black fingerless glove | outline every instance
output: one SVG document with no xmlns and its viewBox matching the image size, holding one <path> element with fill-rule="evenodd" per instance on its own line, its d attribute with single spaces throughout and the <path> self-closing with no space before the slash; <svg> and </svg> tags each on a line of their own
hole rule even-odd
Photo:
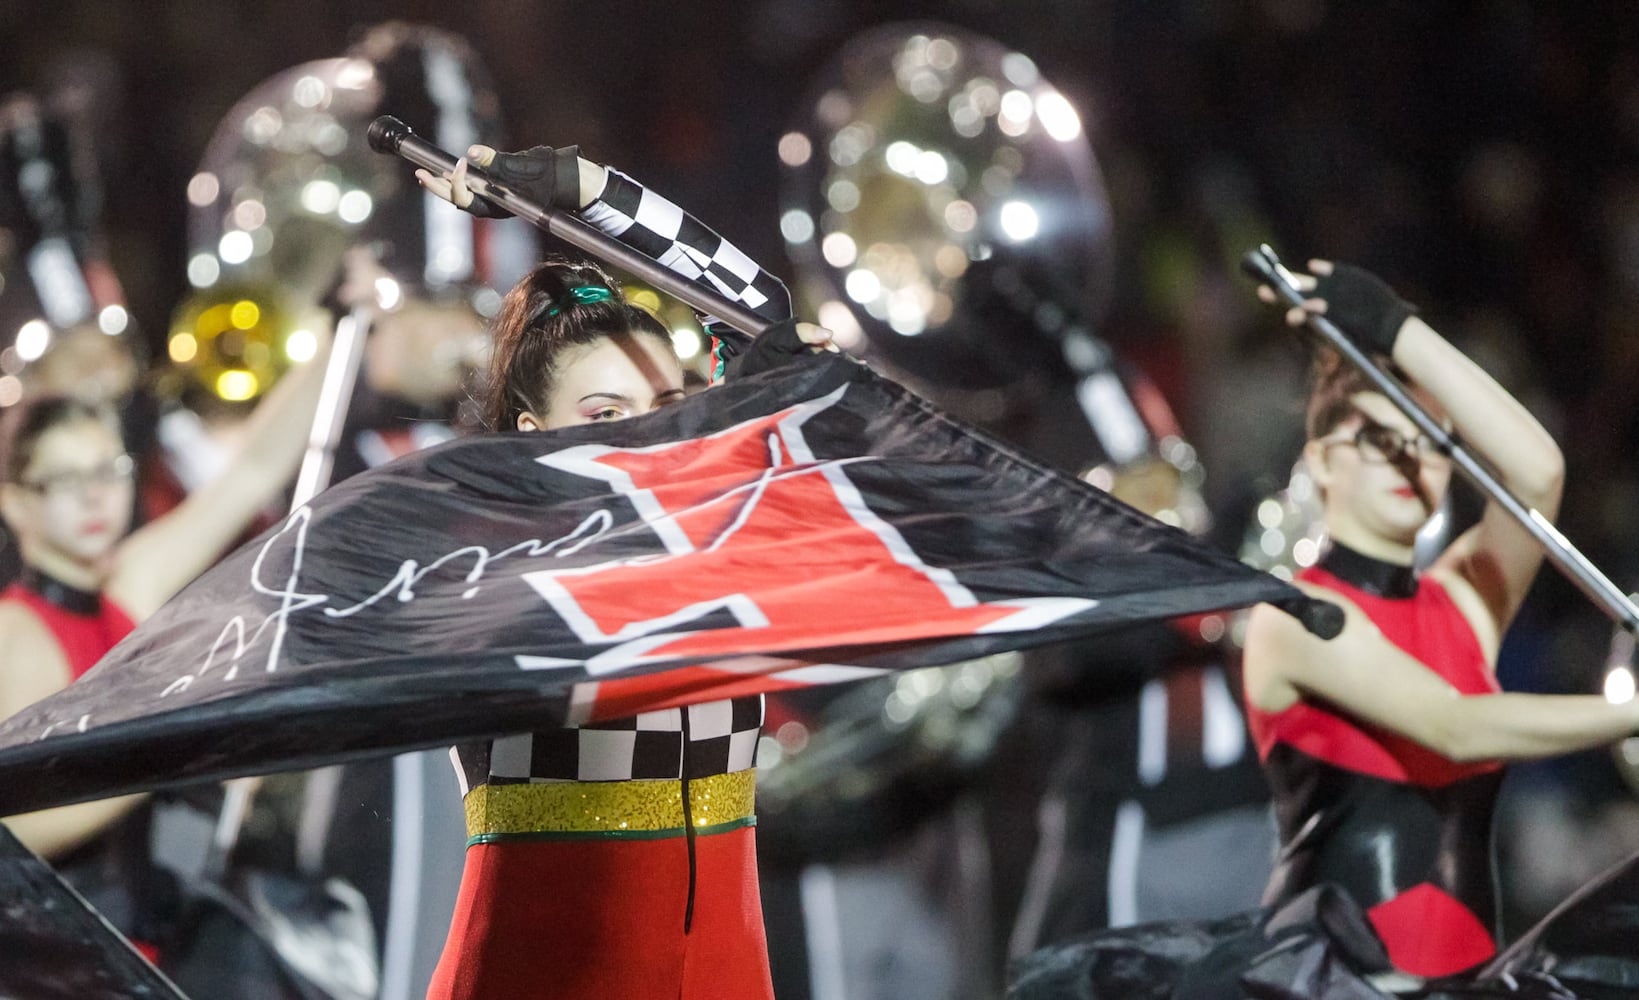
<svg viewBox="0 0 1639 1000">
<path fill-rule="evenodd" d="M 1387 283 L 1362 267 L 1336 263 L 1331 274 L 1317 277 L 1317 285 L 1308 297 L 1323 299 L 1327 304 L 1325 315 L 1358 346 L 1369 353 L 1391 356 L 1397 335 L 1404 321 L 1417 313 L 1416 307 L 1400 298 Z"/>
<path fill-rule="evenodd" d="M 578 146 L 557 148 L 537 146 L 518 153 L 498 152 L 491 164 L 483 169 L 489 178 L 544 207 L 573 211 L 580 208 L 580 182 Z M 467 210 L 472 214 L 484 218 L 510 218 L 512 213 L 494 203 L 476 196 Z"/>
<path fill-rule="evenodd" d="M 797 332 L 797 321 L 792 318 L 773 324 L 727 361 L 724 380 L 754 375 L 780 367 L 810 352 L 810 346 L 802 341 Z"/>
</svg>

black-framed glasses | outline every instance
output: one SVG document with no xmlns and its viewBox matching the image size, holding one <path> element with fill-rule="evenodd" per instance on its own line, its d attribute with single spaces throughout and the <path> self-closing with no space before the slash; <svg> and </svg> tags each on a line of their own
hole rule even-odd
<svg viewBox="0 0 1639 1000">
<path fill-rule="evenodd" d="M 1366 419 L 1352 435 L 1322 440 L 1327 445 L 1353 445 L 1366 462 L 1382 464 L 1400 462 L 1414 451 L 1416 460 L 1429 463 L 1449 462 L 1449 455 L 1442 450 L 1437 442 L 1426 434 L 1419 433 L 1413 437 L 1409 437 L 1394 428 Z"/>
<path fill-rule="evenodd" d="M 132 482 L 135 464 L 129 455 L 121 454 L 101 464 L 85 469 L 54 473 L 27 480 L 20 480 L 18 485 L 39 495 L 51 498 L 86 495 L 92 488 L 107 488 Z"/>
</svg>

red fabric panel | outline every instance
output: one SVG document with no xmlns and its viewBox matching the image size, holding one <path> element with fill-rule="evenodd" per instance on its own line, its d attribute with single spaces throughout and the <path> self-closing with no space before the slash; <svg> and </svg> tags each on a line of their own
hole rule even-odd
<svg viewBox="0 0 1639 1000">
<path fill-rule="evenodd" d="M 1248 703 L 1247 718 L 1261 759 L 1266 759 L 1276 742 L 1285 743 L 1315 758 L 1349 770 L 1393 781 L 1437 788 L 1466 777 L 1498 770 L 1498 762 L 1456 763 L 1405 738 L 1351 718 L 1322 705 L 1300 701 L 1282 712 L 1269 714 Z M 1477 640 L 1459 609 L 1438 583 L 1426 577 L 1420 581 L 1417 596 L 1407 599 L 1382 598 L 1362 591 L 1319 569 L 1310 569 L 1298 577 L 1338 591 L 1361 607 L 1387 639 L 1436 672 L 1462 694 L 1482 694 L 1500 691 Z"/>
<path fill-rule="evenodd" d="M 1403 893 L 1368 910 L 1367 915 L 1387 949 L 1391 960 L 1396 967 L 1419 976 L 1432 977 L 1454 974 L 1487 960 L 1495 954 L 1495 944 L 1482 922 L 1460 902 L 1431 884 L 1421 883 Z"/>
<path fill-rule="evenodd" d="M 664 560 L 636 559 L 592 573 L 563 573 L 538 582 L 559 613 L 611 637 L 633 622 L 660 620 L 682 609 L 739 596 L 742 613 L 762 620 L 742 622 L 741 627 L 680 632 L 668 642 L 643 646 L 644 655 L 710 658 L 744 648 L 743 627 L 757 627 L 757 644 L 766 651 L 807 648 L 836 627 L 838 608 L 848 608 L 849 644 L 885 643 L 976 632 L 1019 613 L 1018 606 L 979 603 L 944 573 L 926 568 L 895 533 L 878 534 L 878 516 L 867 511 L 851 484 L 834 482 L 820 469 L 799 464 L 770 466 L 771 447 L 781 454 L 780 423 L 791 418 L 789 409 L 737 427 L 730 433 L 679 442 L 662 449 L 612 450 L 582 462 L 581 474 L 607 478 L 655 523 L 664 525 L 676 552 Z M 765 475 L 754 492 L 743 489 L 747 475 Z"/>
<path fill-rule="evenodd" d="M 513 841 L 469 847 L 460 894 L 446 947 L 427 1000 L 564 1000 L 593 997 L 620 1000 L 735 998 L 773 1000 L 758 889 L 753 828 L 696 838 L 697 876 L 692 929 L 683 933 L 689 883 L 686 839 L 682 837 L 648 840 Z"/>
<path fill-rule="evenodd" d="M 677 667 L 661 673 L 586 683 L 585 687 L 595 692 L 592 711 L 586 719 L 577 722 L 600 722 L 628 718 L 642 712 L 655 711 L 714 700 L 728 700 L 760 693 L 810 689 L 812 684 L 796 681 L 787 681 L 762 673 L 749 676 L 707 666 Z M 790 669 L 810 665 L 799 661 L 790 661 Z"/>
</svg>

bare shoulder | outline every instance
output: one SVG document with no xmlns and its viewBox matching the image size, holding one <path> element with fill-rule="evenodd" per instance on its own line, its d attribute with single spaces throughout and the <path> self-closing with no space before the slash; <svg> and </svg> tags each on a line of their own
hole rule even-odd
<svg viewBox="0 0 1639 1000">
<path fill-rule="evenodd" d="M 1268 604 L 1260 604 L 1253 609 L 1249 623 L 1247 647 L 1251 653 L 1256 642 L 1261 651 L 1278 652 L 1295 645 L 1307 650 L 1329 647 L 1335 640 L 1322 640 L 1307 631 L 1295 617 Z M 1304 581 L 1297 581 L 1293 584 L 1311 597 L 1339 606 L 1344 610 L 1346 619 L 1345 631 L 1358 622 L 1370 623 L 1364 612 L 1351 599 L 1328 587 Z"/>
<path fill-rule="evenodd" d="M 1542 562 L 1542 550 L 1528 532 L 1496 504 L 1489 504 L 1481 520 L 1451 543 L 1426 574 L 1442 583 L 1464 613 L 1490 658 L 1494 658 L 1501 636 L 1519 610 Z"/>
<path fill-rule="evenodd" d="M 1369 642 L 1378 630 L 1356 603 L 1336 591 L 1320 585 L 1299 581 L 1295 584 L 1310 596 L 1340 606 L 1345 613 L 1345 624 L 1341 634 L 1330 640 L 1322 640 L 1306 630 L 1296 618 L 1270 605 L 1257 605 L 1248 619 L 1244 660 L 1246 695 L 1252 703 L 1267 711 L 1280 711 L 1298 699 L 1309 673 L 1357 654 L 1362 641 Z"/>
<path fill-rule="evenodd" d="M 26 606 L 9 602 L 0 602 L 0 718 L 8 717 L 24 707 L 52 694 L 66 686 L 70 680 L 69 666 L 55 637 L 43 621 Z"/>
<path fill-rule="evenodd" d="M 55 646 L 55 640 L 46 624 L 26 605 L 10 600 L 0 601 L 0 651 L 16 648 L 29 648 L 43 641 Z"/>
</svg>

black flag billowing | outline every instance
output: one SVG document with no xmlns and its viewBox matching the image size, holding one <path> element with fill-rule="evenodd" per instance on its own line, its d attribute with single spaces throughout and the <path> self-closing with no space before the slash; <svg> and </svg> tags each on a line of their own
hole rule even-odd
<svg viewBox="0 0 1639 1000">
<path fill-rule="evenodd" d="M 1302 601 L 1300 593 L 950 420 L 919 398 L 848 359 L 825 355 L 775 373 L 728 384 L 646 417 L 544 433 L 483 435 L 422 452 L 339 484 L 195 581 L 74 685 L 0 725 L 0 815 L 169 784 L 302 767 L 761 691 L 778 690 L 945 662 L 1086 634 L 1110 626 L 1264 601 Z"/>
<path fill-rule="evenodd" d="M 6 827 L 0 826 L 0 965 L 0 997 L 33 1000 L 188 1000 L 82 897 L 68 886 L 46 863 L 26 849 Z"/>
</svg>

